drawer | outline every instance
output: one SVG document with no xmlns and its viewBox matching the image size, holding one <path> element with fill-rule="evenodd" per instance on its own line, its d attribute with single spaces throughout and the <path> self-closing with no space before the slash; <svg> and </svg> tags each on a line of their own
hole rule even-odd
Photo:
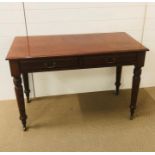
<svg viewBox="0 0 155 155">
<path fill-rule="evenodd" d="M 73 57 L 69 58 L 50 58 L 31 60 L 22 60 L 20 63 L 20 65 L 21 71 L 25 72 L 26 71 L 30 72 L 52 70 L 70 69 L 75 68 L 78 64 L 78 59 L 76 57 Z"/>
<path fill-rule="evenodd" d="M 117 57 L 108 55 L 109 56 L 105 56 L 99 55 L 97 56 L 90 56 L 84 57 L 82 58 L 82 62 L 83 66 L 90 67 L 95 67 L 110 66 L 115 65 L 117 62 Z"/>
<path fill-rule="evenodd" d="M 136 61 L 137 57 L 136 53 L 127 53 L 123 54 L 119 53 L 119 54 L 104 55 L 84 56 L 82 59 L 81 65 L 82 64 L 84 68 L 89 67 L 99 67 L 114 66 L 119 64 L 124 65 L 133 65 Z"/>
</svg>

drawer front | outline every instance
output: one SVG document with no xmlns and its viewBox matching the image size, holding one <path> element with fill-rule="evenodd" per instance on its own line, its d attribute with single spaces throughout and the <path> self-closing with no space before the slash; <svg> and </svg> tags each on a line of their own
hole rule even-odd
<svg viewBox="0 0 155 155">
<path fill-rule="evenodd" d="M 99 56 L 93 56 L 83 57 L 82 62 L 83 66 L 86 67 L 97 67 L 108 66 L 112 66 L 116 64 L 117 62 L 117 58 L 113 56 L 105 56 L 99 55 L 101 56 L 97 55 Z"/>
<path fill-rule="evenodd" d="M 136 61 L 136 57 L 137 59 L 136 53 L 131 54 L 127 53 L 125 54 L 116 54 L 106 55 L 90 56 L 85 57 L 87 56 L 85 56 L 82 58 L 81 63 L 82 64 L 84 68 L 91 67 L 99 67 L 114 66 L 118 64 L 125 65 L 131 65 L 135 63 Z"/>
<path fill-rule="evenodd" d="M 72 69 L 77 67 L 78 63 L 78 59 L 73 57 L 71 58 L 52 58 L 54 59 L 50 58 L 49 59 L 45 58 L 47 59 L 33 60 L 24 60 L 20 62 L 20 67 L 22 72 L 28 72 L 26 71 L 30 72 L 45 71 L 55 70 Z"/>
</svg>

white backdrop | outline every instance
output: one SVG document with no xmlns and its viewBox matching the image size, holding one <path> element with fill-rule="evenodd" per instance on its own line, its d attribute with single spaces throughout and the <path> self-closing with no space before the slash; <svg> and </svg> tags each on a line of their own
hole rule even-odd
<svg viewBox="0 0 155 155">
<path fill-rule="evenodd" d="M 155 86 L 155 75 L 154 71 L 155 65 L 155 42 L 154 44 L 155 36 L 155 3 L 25 3 L 25 9 L 28 32 L 29 35 L 43 35 L 80 33 L 113 32 L 125 31 L 148 47 L 151 51 L 147 53 L 145 66 L 143 69 L 142 76 L 141 87 L 146 87 Z M 41 96 L 52 95 L 67 94 L 87 92 L 107 90 L 115 89 L 114 82 L 115 84 L 115 68 L 101 68 L 99 69 L 93 69 L 70 71 L 49 72 L 43 73 L 35 73 L 30 76 L 31 96 Z M 13 87 L 12 79 L 10 75 L 8 62 L 4 60 L 14 36 L 21 35 L 26 35 L 26 29 L 24 17 L 23 7 L 22 3 L 0 3 L 0 64 L 1 68 L 0 85 L 0 100 L 7 99 L 11 99 L 15 98 Z M 132 72 L 133 67 L 123 67 L 122 84 L 121 88 L 131 88 Z"/>
</svg>

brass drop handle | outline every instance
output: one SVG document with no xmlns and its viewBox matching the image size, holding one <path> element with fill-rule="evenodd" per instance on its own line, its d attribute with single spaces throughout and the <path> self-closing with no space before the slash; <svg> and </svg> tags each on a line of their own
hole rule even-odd
<svg viewBox="0 0 155 155">
<path fill-rule="evenodd" d="M 44 68 L 45 67 L 49 69 L 55 68 L 56 66 L 56 62 L 54 61 L 48 61 L 50 62 L 45 62 L 44 64 Z"/>
</svg>

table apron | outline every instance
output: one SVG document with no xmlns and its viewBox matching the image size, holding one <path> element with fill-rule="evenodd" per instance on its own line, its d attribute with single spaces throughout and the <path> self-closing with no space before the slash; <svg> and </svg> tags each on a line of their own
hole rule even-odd
<svg viewBox="0 0 155 155">
<path fill-rule="evenodd" d="M 79 56 L 66 57 L 54 58 L 43 58 L 24 60 L 20 60 L 19 63 L 20 71 L 21 73 L 30 72 L 37 72 L 48 71 L 65 70 L 80 69 L 93 68 L 106 67 L 110 67 L 120 65 L 132 65 L 136 64 L 137 58 L 137 54 L 135 53 L 125 53 L 121 54 L 117 54 L 97 55 Z"/>
</svg>

